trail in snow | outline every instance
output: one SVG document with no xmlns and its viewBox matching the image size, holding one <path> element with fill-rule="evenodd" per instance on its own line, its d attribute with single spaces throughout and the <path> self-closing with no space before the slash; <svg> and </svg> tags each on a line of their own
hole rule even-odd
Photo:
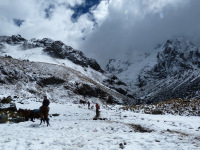
<svg viewBox="0 0 200 150">
<path fill-rule="evenodd" d="M 200 121 L 199 117 L 190 117 L 166 115 L 151 115 L 135 113 L 128 111 L 120 110 L 118 106 L 109 106 L 109 110 L 106 106 L 101 106 L 101 117 L 108 120 L 92 120 L 95 114 L 95 110 L 88 110 L 86 105 L 72 104 L 73 103 L 62 104 L 50 103 L 50 114 L 57 113 L 61 115 L 54 117 L 50 117 L 50 127 L 47 127 L 46 124 L 39 125 L 40 121 L 31 122 L 29 121 L 16 124 L 7 123 L 5 124 L 1 124 L 0 133 L 1 131 L 0 142 L 0 150 L 51 150 L 53 149 L 60 150 L 113 150 L 120 149 L 120 142 L 123 149 L 130 150 L 136 149 L 139 150 L 170 150 L 174 149 L 179 150 L 195 150 L 200 149 L 200 133 L 198 128 L 200 125 Z M 17 103 L 17 108 L 23 108 L 34 109 L 40 107 L 41 103 L 32 101 L 32 102 L 24 104 Z M 151 132 L 141 132 L 133 126 L 139 125 L 144 128 L 153 131 Z"/>
</svg>

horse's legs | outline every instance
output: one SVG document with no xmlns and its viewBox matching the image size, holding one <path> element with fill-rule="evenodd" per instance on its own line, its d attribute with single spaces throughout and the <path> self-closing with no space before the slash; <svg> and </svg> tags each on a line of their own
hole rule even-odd
<svg viewBox="0 0 200 150">
<path fill-rule="evenodd" d="M 42 123 L 43 119 L 43 115 L 44 114 L 40 113 L 40 118 L 41 122 L 40 120 L 40 126 Z"/>
<path fill-rule="evenodd" d="M 47 126 L 50 125 L 49 122 L 49 118 L 47 118 Z"/>
<path fill-rule="evenodd" d="M 43 122 L 45 125 L 46 118 L 47 117 L 43 116 Z"/>
<path fill-rule="evenodd" d="M 40 126 L 42 123 L 42 117 L 40 120 Z"/>
<path fill-rule="evenodd" d="M 33 123 L 34 121 L 34 112 L 32 111 L 30 115 L 30 118 Z"/>
<path fill-rule="evenodd" d="M 46 111 L 45 114 L 44 119 L 46 120 L 47 124 L 47 126 L 51 124 L 49 124 L 48 111 Z"/>
<path fill-rule="evenodd" d="M 45 116 L 44 120 L 46 121 L 48 127 L 49 124 L 50 126 L 49 122 L 49 118 Z"/>
<path fill-rule="evenodd" d="M 34 112 L 33 111 L 32 117 L 33 118 L 31 118 L 33 122 L 34 122 L 34 121 L 36 117 L 36 113 Z"/>
</svg>

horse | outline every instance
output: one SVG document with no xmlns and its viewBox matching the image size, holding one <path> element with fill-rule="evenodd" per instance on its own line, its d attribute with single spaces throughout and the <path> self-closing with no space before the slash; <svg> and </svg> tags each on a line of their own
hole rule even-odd
<svg viewBox="0 0 200 150">
<path fill-rule="evenodd" d="M 40 126 L 42 124 L 42 120 L 45 124 L 45 120 L 47 122 L 47 126 L 51 125 L 49 124 L 49 120 L 48 115 L 49 110 L 48 106 L 41 106 L 40 109 L 40 120 L 41 118 Z"/>
<path fill-rule="evenodd" d="M 40 118 L 40 114 L 39 109 L 36 109 L 32 110 L 30 117 L 32 122 L 33 121 L 34 123 L 35 118 L 39 118 L 38 119 Z"/>
<path fill-rule="evenodd" d="M 31 110 L 29 109 L 21 109 L 20 107 L 18 111 L 17 111 L 20 115 L 21 116 L 25 117 L 25 121 L 28 121 L 29 119 L 34 122 L 35 118 L 40 118 L 38 109 Z"/>
<path fill-rule="evenodd" d="M 31 118 L 32 110 L 26 109 L 21 109 L 21 108 L 16 112 L 18 113 L 22 116 L 25 117 L 25 121 L 27 121 Z"/>
</svg>

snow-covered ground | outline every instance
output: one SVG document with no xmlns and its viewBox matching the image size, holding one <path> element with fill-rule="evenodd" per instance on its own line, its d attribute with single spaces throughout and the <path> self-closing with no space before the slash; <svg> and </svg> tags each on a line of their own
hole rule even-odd
<svg viewBox="0 0 200 150">
<path fill-rule="evenodd" d="M 0 150 L 117 150 L 122 148 L 126 150 L 199 150 L 200 148 L 200 125 L 200 121 L 199 117 L 174 116 L 170 115 L 152 115 L 136 113 L 129 111 L 122 110 L 119 105 L 113 106 L 108 106 L 101 104 L 101 118 L 105 118 L 108 120 L 93 120 L 95 113 L 95 109 L 88 109 L 86 105 L 74 104 L 70 101 L 61 104 L 51 102 L 50 107 L 50 114 L 58 113 L 60 115 L 56 117 L 50 117 L 50 125 L 48 128 L 45 124 L 39 125 L 40 121 L 36 119 L 35 123 L 30 121 L 18 123 L 8 123 L 0 125 Z M 41 102 L 33 101 L 25 101 L 24 105 L 16 102 L 17 108 L 37 109 L 41 106 Z M 120 144 L 123 146 L 120 148 Z"/>
</svg>

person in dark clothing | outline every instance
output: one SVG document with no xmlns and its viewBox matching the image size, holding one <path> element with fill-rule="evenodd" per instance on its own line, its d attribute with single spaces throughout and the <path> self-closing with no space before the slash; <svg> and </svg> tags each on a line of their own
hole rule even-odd
<svg viewBox="0 0 200 150">
<path fill-rule="evenodd" d="M 96 105 L 96 117 L 97 119 L 100 115 L 100 110 L 99 112 L 100 107 L 97 102 Z"/>
<path fill-rule="evenodd" d="M 88 100 L 88 109 L 90 109 L 90 102 Z"/>
<path fill-rule="evenodd" d="M 44 106 L 48 107 L 50 103 L 51 102 L 47 99 L 47 95 L 46 97 L 45 95 L 43 101 L 42 106 Z"/>
</svg>

